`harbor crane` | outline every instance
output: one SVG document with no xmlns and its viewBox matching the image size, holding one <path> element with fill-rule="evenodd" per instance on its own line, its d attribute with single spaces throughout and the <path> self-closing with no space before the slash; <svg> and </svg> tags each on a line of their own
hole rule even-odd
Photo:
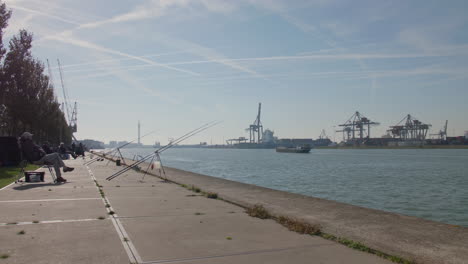
<svg viewBox="0 0 468 264">
<path fill-rule="evenodd" d="M 343 132 L 343 141 L 349 142 L 350 141 L 355 141 L 359 140 L 361 144 L 365 139 L 369 139 L 370 137 L 371 126 L 380 125 L 380 123 L 371 121 L 371 120 L 361 114 L 361 113 L 357 111 L 343 124 L 338 125 L 344 128 L 335 132 Z"/>
<path fill-rule="evenodd" d="M 73 107 L 69 104 L 68 99 L 68 92 L 65 87 L 64 82 L 63 74 L 61 66 L 59 59 L 57 59 L 59 70 L 62 89 L 64 98 L 63 99 L 66 116 L 68 121 L 68 125 L 71 130 L 73 136 L 73 133 L 77 132 L 77 102 L 74 102 L 74 106 Z M 76 140 L 74 136 L 72 137 Z"/>
<path fill-rule="evenodd" d="M 403 118 L 400 122 L 393 126 L 390 126 L 389 131 L 393 138 L 398 138 L 402 140 L 425 140 L 429 129 L 432 125 L 423 123 L 409 114 Z"/>
<path fill-rule="evenodd" d="M 258 110 L 257 118 L 256 119 L 246 130 L 247 131 L 249 131 L 249 137 L 250 143 L 256 143 L 260 144 L 262 141 L 263 130 L 263 126 L 261 122 L 261 103 L 259 103 Z"/>
<path fill-rule="evenodd" d="M 442 141 L 445 141 L 447 137 L 447 132 L 448 120 L 446 120 L 445 125 L 439 132 L 435 134 L 431 134 L 431 136 L 438 136 L 438 139 Z"/>
</svg>

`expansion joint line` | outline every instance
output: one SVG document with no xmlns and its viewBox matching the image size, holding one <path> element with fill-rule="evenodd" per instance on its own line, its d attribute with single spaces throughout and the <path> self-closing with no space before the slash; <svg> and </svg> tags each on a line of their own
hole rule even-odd
<svg viewBox="0 0 468 264">
<path fill-rule="evenodd" d="M 109 200 L 105 196 L 92 171 L 87 165 L 85 165 L 92 180 L 96 183 L 96 187 L 101 194 L 102 200 L 105 206 L 110 218 L 126 252 L 128 256 L 131 263 L 143 263 L 143 262 L 135 247 L 129 238 L 129 237 L 121 222 L 118 217 L 114 212 Z"/>
</svg>

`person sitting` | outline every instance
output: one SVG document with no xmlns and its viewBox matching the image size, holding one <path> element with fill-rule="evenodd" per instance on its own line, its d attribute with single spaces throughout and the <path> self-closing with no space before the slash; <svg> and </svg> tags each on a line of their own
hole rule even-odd
<svg viewBox="0 0 468 264">
<path fill-rule="evenodd" d="M 46 154 L 50 154 L 54 152 L 50 147 L 48 142 L 47 141 L 42 145 L 42 149 L 44 150 Z"/>
<path fill-rule="evenodd" d="M 83 144 L 80 142 L 77 148 L 76 153 L 77 156 L 83 156 L 84 159 L 85 153 L 85 152 Z"/>
<path fill-rule="evenodd" d="M 60 167 L 62 167 L 64 172 L 69 172 L 74 170 L 74 168 L 66 166 L 58 153 L 54 153 L 48 154 L 40 147 L 33 142 L 32 137 L 34 135 L 28 132 L 24 132 L 20 137 L 20 144 L 23 155 L 29 162 L 34 164 L 41 165 L 47 164 L 48 165 L 53 165 L 57 178 L 57 182 L 67 182 L 61 175 Z"/>
<path fill-rule="evenodd" d="M 63 142 L 61 142 L 59 148 L 59 153 L 62 158 L 63 159 L 68 160 L 66 159 L 70 159 L 70 154 L 75 160 L 77 156 L 75 153 L 69 150 L 69 148 L 67 148 Z"/>
</svg>

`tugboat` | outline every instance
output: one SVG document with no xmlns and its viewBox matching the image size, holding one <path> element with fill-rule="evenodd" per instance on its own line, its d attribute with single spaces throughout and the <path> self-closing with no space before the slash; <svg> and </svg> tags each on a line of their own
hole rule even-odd
<svg viewBox="0 0 468 264">
<path fill-rule="evenodd" d="M 310 145 L 306 144 L 307 145 L 303 145 L 294 147 L 276 147 L 276 152 L 293 153 L 309 153 L 311 149 Z"/>
</svg>

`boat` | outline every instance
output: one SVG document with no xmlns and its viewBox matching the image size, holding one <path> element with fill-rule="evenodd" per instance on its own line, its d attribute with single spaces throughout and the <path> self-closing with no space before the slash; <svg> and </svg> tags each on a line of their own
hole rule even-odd
<svg viewBox="0 0 468 264">
<path fill-rule="evenodd" d="M 287 147 L 279 146 L 281 147 L 276 147 L 276 152 L 293 153 L 309 153 L 311 149 L 310 145 L 300 145 L 302 146 L 291 147 Z"/>
</svg>

